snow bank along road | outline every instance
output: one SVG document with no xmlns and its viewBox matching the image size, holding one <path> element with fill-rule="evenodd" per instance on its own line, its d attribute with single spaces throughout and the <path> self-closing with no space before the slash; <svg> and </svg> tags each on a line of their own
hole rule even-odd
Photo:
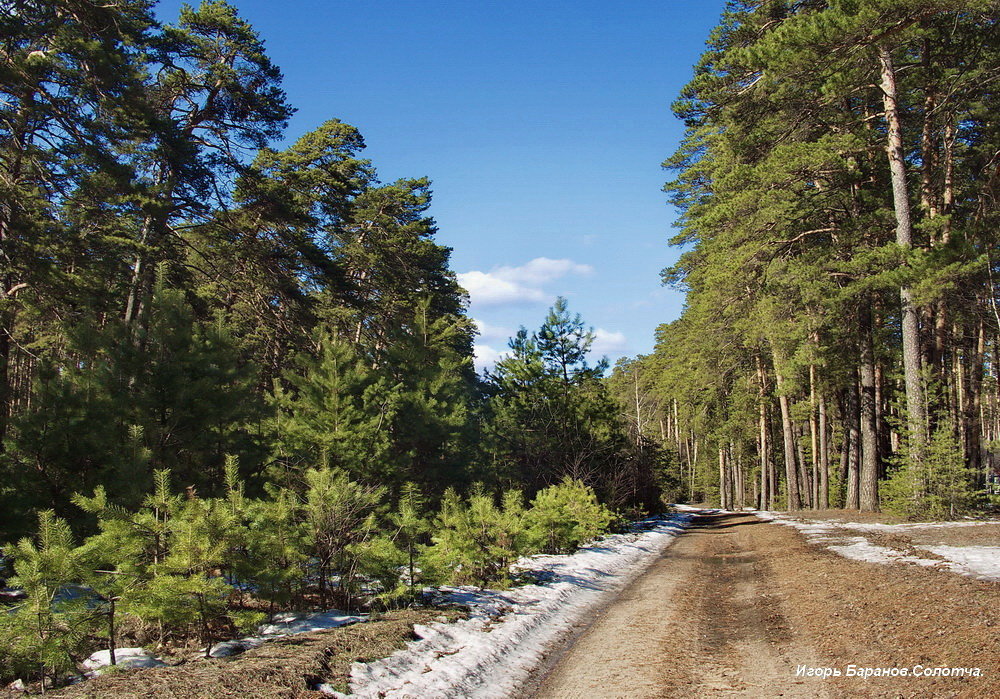
<svg viewBox="0 0 1000 699">
<path fill-rule="evenodd" d="M 617 597 L 534 682 L 524 694 L 545 697 L 693 697 L 707 696 L 786 697 L 1000 697 L 1000 582 L 959 576 L 947 570 L 849 560 L 812 543 L 791 529 L 746 514 L 714 513 L 699 515 L 694 523 L 648 570 Z"/>
<path fill-rule="evenodd" d="M 693 515 L 682 512 L 669 519 L 655 519 L 639 524 L 633 532 L 608 536 L 594 542 L 571 555 L 529 557 L 519 562 L 519 567 L 539 579 L 541 584 L 528 585 L 505 591 L 483 590 L 472 588 L 441 588 L 443 600 L 468 605 L 471 618 L 451 624 L 432 624 L 413 628 L 419 639 L 386 659 L 352 666 L 350 695 L 366 697 L 508 697 L 517 693 L 551 647 L 559 645 L 668 547 Z M 345 696 L 323 685 L 320 690 L 331 696 Z"/>
</svg>

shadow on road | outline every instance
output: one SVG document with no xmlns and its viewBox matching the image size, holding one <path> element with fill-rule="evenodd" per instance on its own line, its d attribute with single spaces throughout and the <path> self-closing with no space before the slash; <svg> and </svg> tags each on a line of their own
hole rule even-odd
<svg viewBox="0 0 1000 699">
<path fill-rule="evenodd" d="M 717 514 L 697 514 L 688 530 L 696 530 L 710 533 L 714 531 L 737 527 L 750 526 L 765 523 L 752 515 L 740 513 L 719 513 Z"/>
</svg>

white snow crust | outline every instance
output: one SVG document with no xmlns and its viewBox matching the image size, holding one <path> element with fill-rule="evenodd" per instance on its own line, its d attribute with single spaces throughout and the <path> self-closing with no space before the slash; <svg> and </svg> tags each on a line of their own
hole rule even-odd
<svg viewBox="0 0 1000 699">
<path fill-rule="evenodd" d="M 941 568 L 980 579 L 1000 580 L 1000 547 L 976 546 L 934 546 L 918 545 L 913 548 L 926 550 L 943 557 L 944 561 L 908 555 L 894 549 L 874 544 L 862 536 L 850 536 L 847 531 L 898 532 L 922 529 L 978 526 L 997 522 L 970 521 L 889 524 L 845 522 L 829 520 L 806 520 L 793 518 L 784 514 L 759 510 L 756 514 L 759 518 L 792 527 L 803 533 L 808 541 L 821 544 L 840 555 L 850 559 L 884 564 L 902 563 Z"/>
<path fill-rule="evenodd" d="M 919 546 L 922 548 L 942 556 L 950 561 L 954 570 L 961 573 L 982 579 L 1000 580 L 1000 547 L 978 546 L 960 546 L 938 545 L 934 546 Z"/>
<path fill-rule="evenodd" d="M 441 600 L 469 606 L 470 618 L 456 622 L 415 626 L 419 638 L 388 658 L 365 664 L 355 663 L 351 672 L 351 697 L 507 697 L 513 695 L 542 660 L 550 645 L 572 632 L 575 626 L 586 623 L 595 609 L 610 593 L 619 590 L 646 569 L 672 542 L 694 516 L 684 511 L 666 519 L 646 520 L 636 531 L 604 537 L 570 555 L 541 555 L 521 559 L 514 567 L 544 582 L 502 591 L 464 587 L 439 589 Z M 346 696 L 323 684 L 318 688 L 329 696 Z"/>
<path fill-rule="evenodd" d="M 143 648 L 115 648 L 116 665 L 121 667 L 134 668 L 145 668 L 166 667 L 166 663 Z M 86 671 L 86 676 L 91 677 L 97 675 L 98 671 L 111 665 L 110 658 L 110 651 L 106 649 L 92 654 L 80 664 Z"/>
<path fill-rule="evenodd" d="M 258 627 L 258 635 L 218 643 L 212 646 L 210 657 L 226 657 L 238 654 L 259 646 L 270 640 L 286 636 L 330 629 L 369 620 L 367 615 L 351 615 L 339 610 L 327 610 L 329 611 L 307 614 L 287 613 L 275 615 L 271 622 Z"/>
</svg>

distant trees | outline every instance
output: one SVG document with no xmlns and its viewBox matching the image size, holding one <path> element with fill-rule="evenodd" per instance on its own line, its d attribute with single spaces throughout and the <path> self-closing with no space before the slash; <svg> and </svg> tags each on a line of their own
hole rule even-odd
<svg viewBox="0 0 1000 699">
<path fill-rule="evenodd" d="M 538 331 L 530 334 L 523 327 L 510 342 L 511 355 L 500 360 L 487 377 L 488 415 L 484 445 L 487 460 L 506 482 L 525 485 L 531 493 L 570 477 L 595 488 L 606 502 L 618 507 L 641 503 L 655 508 L 657 496 L 649 463 L 637 463 L 615 403 L 602 378 L 607 365 L 604 358 L 592 367 L 586 358 L 595 336 L 585 328 L 580 315 L 570 315 L 566 299 L 558 298 Z"/>
<path fill-rule="evenodd" d="M 996 127 L 988 113 L 1000 75 L 998 23 L 991 3 L 968 1 L 890 3 L 870 0 L 857 3 L 731 2 L 675 109 L 688 126 L 686 143 L 664 164 L 678 173 L 665 187 L 682 214 L 675 243 L 686 247 L 678 264 L 664 272 L 664 280 L 688 290 L 684 317 L 660 329 L 656 353 L 637 362 L 664 428 L 659 440 L 683 462 L 691 494 L 788 508 L 838 506 L 873 510 L 886 505 L 916 516 L 943 496 L 959 511 L 996 465 L 990 444 L 998 437 L 996 276 Z M 966 484 L 963 498 L 944 494 L 940 473 L 950 473 Z M 898 487 L 880 494 L 878 485 L 891 475 Z"/>
</svg>

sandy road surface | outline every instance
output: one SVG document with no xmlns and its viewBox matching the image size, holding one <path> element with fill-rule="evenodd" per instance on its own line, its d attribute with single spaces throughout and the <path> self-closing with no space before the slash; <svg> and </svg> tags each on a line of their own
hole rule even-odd
<svg viewBox="0 0 1000 699">
<path fill-rule="evenodd" d="M 651 568 L 612 602 L 570 646 L 552 657 L 547 674 L 541 674 L 528 694 L 541 697 L 822 697 L 826 696 L 957 697 L 1000 697 L 1000 584 L 968 580 L 946 572 L 848 561 L 807 542 L 797 532 L 741 514 L 703 515 Z M 815 678 L 795 676 L 797 665 L 837 668 L 845 674 L 850 663 L 862 667 L 980 667 L 982 678 Z"/>
</svg>

